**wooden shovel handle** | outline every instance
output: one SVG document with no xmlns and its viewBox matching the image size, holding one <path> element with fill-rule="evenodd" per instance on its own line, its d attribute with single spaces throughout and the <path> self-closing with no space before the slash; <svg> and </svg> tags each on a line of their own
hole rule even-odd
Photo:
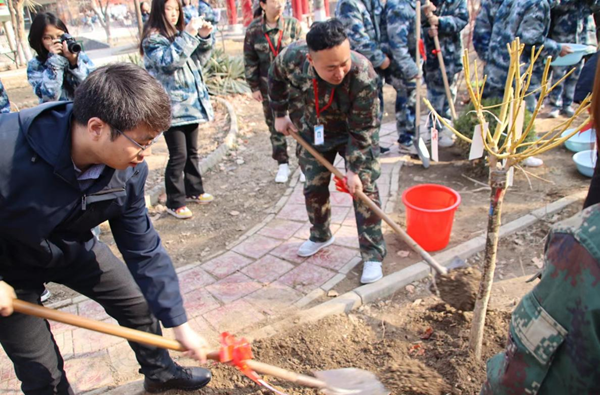
<svg viewBox="0 0 600 395">
<path fill-rule="evenodd" d="M 17 299 L 13 299 L 13 305 L 14 311 L 20 313 L 59 322 L 70 325 L 98 332 L 123 338 L 134 342 L 176 351 L 187 351 L 177 340 L 168 339 L 161 336 L 137 330 L 95 320 L 41 306 Z M 319 388 L 326 388 L 326 383 L 312 377 L 295 373 L 287 370 L 253 360 L 247 360 L 246 363 L 251 369 L 262 374 L 266 374 L 301 385 Z M 207 354 L 208 359 L 220 362 L 219 351 L 212 351 Z"/>
<path fill-rule="evenodd" d="M 362 191 L 357 191 L 355 196 L 362 200 L 375 214 L 387 223 L 400 237 L 403 241 L 407 243 L 412 250 L 416 252 L 435 270 L 440 274 L 444 275 L 447 274 L 447 269 L 434 260 L 433 257 L 418 244 L 398 225 L 387 215 Z M 316 160 L 324 166 L 338 178 L 343 179 L 344 175 L 330 163 L 298 134 L 294 132 L 290 132 L 290 135 L 309 152 L 314 156 Z"/>
</svg>

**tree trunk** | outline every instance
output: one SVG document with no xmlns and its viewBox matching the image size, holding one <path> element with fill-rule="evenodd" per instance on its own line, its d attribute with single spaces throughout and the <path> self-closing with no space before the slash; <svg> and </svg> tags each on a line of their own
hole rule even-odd
<svg viewBox="0 0 600 395">
<path fill-rule="evenodd" d="M 23 12 L 24 0 L 17 0 L 13 2 L 15 9 L 15 14 L 17 25 L 17 37 L 18 45 L 21 45 L 24 57 L 25 57 L 25 63 L 32 58 L 31 50 L 30 49 L 25 31 L 25 27 L 24 18 Z"/>
<path fill-rule="evenodd" d="M 491 292 L 496 264 L 502 205 L 506 190 L 507 184 L 507 170 L 499 170 L 490 164 L 490 184 L 491 188 L 490 205 L 490 209 L 488 221 L 485 256 L 482 278 L 477 296 L 470 336 L 469 346 L 474 355 L 477 360 L 481 360 L 482 348 L 482 343 L 484 331 L 486 314 Z"/>
<path fill-rule="evenodd" d="M 98 2 L 94 1 L 90 4 L 93 10 L 97 15 L 101 25 L 105 30 L 106 35 L 107 39 L 107 44 L 112 47 L 112 41 L 110 29 L 110 18 L 108 14 L 108 0 L 105 7 L 102 7 L 102 1 L 98 0 Z"/>
<path fill-rule="evenodd" d="M 19 66 L 23 66 L 26 65 L 27 61 L 26 57 L 23 51 L 23 47 L 22 46 L 18 34 L 17 12 L 13 0 L 8 0 L 8 6 L 12 24 L 13 30 L 15 34 L 15 49 L 17 53 L 17 57 L 16 61 Z"/>
<path fill-rule="evenodd" d="M 139 0 L 134 0 L 134 4 L 136 16 L 138 27 L 139 40 L 141 40 L 143 33 L 143 22 L 141 12 L 140 4 Z"/>
</svg>

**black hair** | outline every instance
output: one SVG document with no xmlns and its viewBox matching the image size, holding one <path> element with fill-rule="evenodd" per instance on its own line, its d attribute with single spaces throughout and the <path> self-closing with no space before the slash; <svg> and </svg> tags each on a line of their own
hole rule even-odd
<svg viewBox="0 0 600 395">
<path fill-rule="evenodd" d="M 117 129 L 124 132 L 129 131 L 141 125 L 147 125 L 152 131 L 165 131 L 170 127 L 171 119 L 171 111 L 170 98 L 160 83 L 145 70 L 131 63 L 118 63 L 101 67 L 90 74 L 79 86 L 76 90 L 73 102 L 73 115 L 75 122 L 85 126 L 91 118 L 96 117 L 111 126 L 111 139 L 118 137 Z"/>
<path fill-rule="evenodd" d="M 184 27 L 184 20 L 183 5 L 181 0 L 177 0 L 179 7 L 179 18 L 175 27 L 172 26 L 165 16 L 165 5 L 167 0 L 152 0 L 151 9 L 148 20 L 145 24 L 140 42 L 140 53 L 144 55 L 143 44 L 144 40 L 149 36 L 151 32 L 155 31 L 167 38 L 169 41 L 173 42 L 177 33 L 183 31 Z"/>
<path fill-rule="evenodd" d="M 36 51 L 37 57 L 41 62 L 45 62 L 47 60 L 49 53 L 44 46 L 42 39 L 47 26 L 51 25 L 56 27 L 66 33 L 70 33 L 63 21 L 53 14 L 49 12 L 45 12 L 43 13 L 38 13 L 33 20 L 30 28 L 30 32 L 28 38 L 29 44 L 32 49 Z"/>
<path fill-rule="evenodd" d="M 260 7 L 260 3 L 265 4 L 266 4 L 266 0 L 259 0 L 259 2 L 258 7 L 254 10 L 253 17 L 255 18 L 262 17 L 263 13 L 263 10 L 261 6 Z"/>
<path fill-rule="evenodd" d="M 309 50 L 316 52 L 336 47 L 342 44 L 348 38 L 343 25 L 341 21 L 337 17 L 323 22 L 314 22 L 306 36 L 306 42 Z"/>
</svg>

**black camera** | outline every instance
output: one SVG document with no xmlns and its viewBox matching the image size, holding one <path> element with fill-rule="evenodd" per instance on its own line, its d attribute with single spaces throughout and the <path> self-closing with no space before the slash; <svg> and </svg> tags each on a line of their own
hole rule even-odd
<svg viewBox="0 0 600 395">
<path fill-rule="evenodd" d="M 82 48 L 80 44 L 79 44 L 70 34 L 66 33 L 61 36 L 60 41 L 61 39 L 61 43 L 66 42 L 67 44 L 68 51 L 74 54 L 77 53 L 81 52 Z"/>
</svg>

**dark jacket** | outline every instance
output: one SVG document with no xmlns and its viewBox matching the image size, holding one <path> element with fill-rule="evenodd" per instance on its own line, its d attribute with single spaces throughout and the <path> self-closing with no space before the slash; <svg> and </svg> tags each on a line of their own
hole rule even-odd
<svg viewBox="0 0 600 395">
<path fill-rule="evenodd" d="M 146 162 L 123 171 L 105 168 L 99 179 L 83 192 L 79 186 L 71 156 L 71 118 L 73 105 L 69 101 L 45 104 L 16 113 L 0 116 L 0 277 L 11 283 L 46 280 L 52 268 L 66 267 L 88 257 L 95 242 L 91 229 L 108 219 L 116 243 L 129 269 L 149 303 L 153 313 L 167 327 L 179 326 L 187 321 L 177 278 L 173 265 L 148 217 L 144 195 L 144 186 L 148 171 Z"/>
</svg>

